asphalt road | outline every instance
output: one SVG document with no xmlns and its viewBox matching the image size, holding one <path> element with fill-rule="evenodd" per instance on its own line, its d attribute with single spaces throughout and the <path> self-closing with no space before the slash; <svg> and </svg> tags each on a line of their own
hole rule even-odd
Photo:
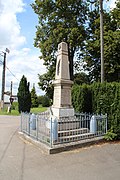
<svg viewBox="0 0 120 180">
<path fill-rule="evenodd" d="M 120 143 L 115 143 L 98 145 L 67 152 L 51 155 L 47 155 L 34 145 L 22 139 L 21 138 L 18 133 L 20 124 L 20 117 L 8 116 L 0 116 L 0 180 L 120 180 Z"/>
</svg>

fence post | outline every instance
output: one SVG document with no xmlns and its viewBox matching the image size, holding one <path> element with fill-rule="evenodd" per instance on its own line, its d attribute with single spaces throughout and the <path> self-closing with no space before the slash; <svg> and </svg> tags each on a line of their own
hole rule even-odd
<svg viewBox="0 0 120 180">
<path fill-rule="evenodd" d="M 107 113 L 106 116 L 106 132 L 104 133 L 107 133 Z"/>
<path fill-rule="evenodd" d="M 31 116 L 29 112 L 28 116 L 29 114 L 28 123 L 28 131 L 30 137 L 30 125 L 31 121 L 30 123 L 30 118 Z"/>
<path fill-rule="evenodd" d="M 52 147 L 52 117 L 50 120 L 50 128 L 51 126 L 50 131 L 50 147 Z"/>
<path fill-rule="evenodd" d="M 21 133 L 22 131 L 22 112 L 21 114 Z"/>
<path fill-rule="evenodd" d="M 90 123 L 90 133 L 96 133 L 97 125 L 96 118 L 94 114 L 91 118 Z"/>
<path fill-rule="evenodd" d="M 38 114 L 36 117 L 36 138 L 38 141 Z"/>
</svg>

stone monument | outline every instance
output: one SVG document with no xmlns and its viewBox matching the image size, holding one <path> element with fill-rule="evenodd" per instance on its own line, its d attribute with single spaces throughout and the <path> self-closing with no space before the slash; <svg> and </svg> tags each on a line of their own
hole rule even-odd
<svg viewBox="0 0 120 180">
<path fill-rule="evenodd" d="M 54 89 L 54 94 L 52 110 L 53 116 L 57 117 L 59 119 L 61 117 L 65 117 L 74 116 L 74 108 L 72 107 L 71 100 L 71 86 L 73 85 L 73 81 L 70 80 L 69 64 L 68 53 L 68 47 L 67 43 L 63 42 L 61 42 L 58 46 L 58 53 L 57 58 L 56 69 L 55 80 L 53 81 Z"/>
</svg>

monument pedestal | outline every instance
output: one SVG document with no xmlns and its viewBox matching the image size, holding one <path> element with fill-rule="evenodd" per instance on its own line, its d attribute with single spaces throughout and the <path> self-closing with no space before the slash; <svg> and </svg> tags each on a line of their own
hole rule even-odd
<svg viewBox="0 0 120 180">
<path fill-rule="evenodd" d="M 74 108 L 70 108 L 62 107 L 64 108 L 60 107 L 62 108 L 52 107 L 52 111 L 54 116 L 58 118 L 58 119 L 62 117 L 70 117 L 74 116 Z"/>
</svg>

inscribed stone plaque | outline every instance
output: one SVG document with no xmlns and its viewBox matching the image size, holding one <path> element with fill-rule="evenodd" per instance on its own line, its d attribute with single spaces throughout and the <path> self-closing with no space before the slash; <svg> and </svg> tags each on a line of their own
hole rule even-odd
<svg viewBox="0 0 120 180">
<path fill-rule="evenodd" d="M 71 93 L 70 89 L 66 88 L 67 89 L 63 88 L 61 94 L 61 105 L 64 106 L 69 106 L 70 104 L 70 100 L 71 96 L 70 93 Z"/>
</svg>

